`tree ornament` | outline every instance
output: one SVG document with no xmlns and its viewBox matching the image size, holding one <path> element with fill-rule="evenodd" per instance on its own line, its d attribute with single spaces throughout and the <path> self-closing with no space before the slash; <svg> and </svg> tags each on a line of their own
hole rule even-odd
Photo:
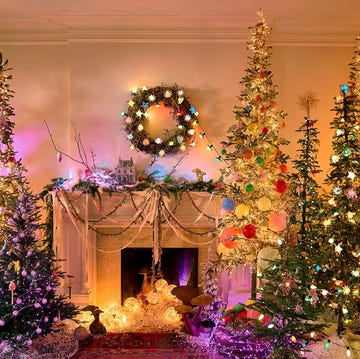
<svg viewBox="0 0 360 359">
<path fill-rule="evenodd" d="M 243 158 L 246 159 L 250 159 L 254 156 L 253 155 L 252 151 L 248 150 L 245 150 L 242 155 Z"/>
<path fill-rule="evenodd" d="M 279 167 L 279 172 L 281 173 L 285 173 L 289 170 L 288 169 L 286 164 L 281 164 Z"/>
<path fill-rule="evenodd" d="M 256 235 L 256 228 L 255 226 L 251 224 L 246 224 L 248 225 L 245 225 L 242 231 L 242 234 L 248 239 L 254 238 Z"/>
<path fill-rule="evenodd" d="M 16 283 L 15 285 L 14 281 L 11 281 L 9 284 L 9 289 L 11 293 L 11 302 L 12 306 L 14 302 L 14 292 L 16 289 Z"/>
<path fill-rule="evenodd" d="M 59 151 L 57 154 L 57 161 L 60 163 L 62 160 L 62 155 Z"/>
<path fill-rule="evenodd" d="M 239 218 L 241 218 L 247 216 L 249 213 L 249 206 L 243 203 L 242 203 L 237 206 L 236 205 L 235 211 L 235 215 Z"/>
<path fill-rule="evenodd" d="M 258 208 L 261 212 L 265 212 L 270 210 L 272 209 L 272 205 L 271 200 L 267 197 L 264 196 L 264 197 L 259 198 L 256 203 Z"/>
<path fill-rule="evenodd" d="M 246 185 L 245 189 L 247 193 L 251 193 L 254 192 L 255 189 L 253 184 L 250 184 Z"/>
<path fill-rule="evenodd" d="M 273 213 L 268 215 L 268 220 L 269 218 L 268 225 L 269 229 L 275 232 L 281 232 L 285 230 L 286 226 L 286 214 L 280 212 L 278 213 Z"/>
<path fill-rule="evenodd" d="M 220 238 L 222 242 L 224 242 L 230 240 L 231 238 L 236 236 L 242 232 L 237 228 L 238 227 L 232 226 L 223 229 L 221 234 L 221 238 Z"/>
<path fill-rule="evenodd" d="M 275 189 L 276 192 L 282 194 L 284 194 L 286 191 L 288 187 L 286 182 L 283 180 L 280 179 L 278 180 L 274 183 Z"/>
<path fill-rule="evenodd" d="M 228 211 L 230 211 L 234 209 L 236 205 L 235 201 L 229 198 L 225 198 L 222 202 L 222 208 Z"/>
<path fill-rule="evenodd" d="M 260 165 L 263 165 L 264 163 L 264 159 L 261 157 L 257 157 L 255 160 L 256 163 Z"/>
</svg>

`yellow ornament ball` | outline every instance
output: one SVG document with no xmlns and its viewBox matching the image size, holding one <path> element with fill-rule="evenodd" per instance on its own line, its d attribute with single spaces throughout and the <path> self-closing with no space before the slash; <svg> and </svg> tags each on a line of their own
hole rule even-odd
<svg viewBox="0 0 360 359">
<path fill-rule="evenodd" d="M 249 213 L 249 206 L 245 204 L 241 203 L 235 209 L 235 215 L 239 218 L 241 218 L 248 215 Z"/>
<path fill-rule="evenodd" d="M 223 245 L 223 243 L 219 243 L 217 249 L 217 253 L 223 256 L 227 256 L 230 252 L 232 250 L 228 248 Z"/>
<path fill-rule="evenodd" d="M 272 209 L 272 204 L 269 198 L 267 197 L 262 197 L 258 199 L 257 204 L 258 209 L 262 212 L 264 212 L 268 211 Z"/>
<path fill-rule="evenodd" d="M 255 132 L 256 131 L 258 127 L 256 123 L 250 123 L 247 127 L 248 131 L 253 132 Z"/>
</svg>

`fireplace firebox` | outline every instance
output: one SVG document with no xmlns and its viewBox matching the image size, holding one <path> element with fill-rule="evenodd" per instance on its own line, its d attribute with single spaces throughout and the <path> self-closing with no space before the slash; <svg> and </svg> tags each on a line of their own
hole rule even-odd
<svg viewBox="0 0 360 359">
<path fill-rule="evenodd" d="M 155 273 L 152 272 L 152 248 L 126 248 L 121 251 L 121 298 L 122 304 L 127 297 L 135 297 L 140 293 L 144 280 L 145 274 L 150 281 L 153 276 L 155 281 L 160 278 L 165 279 L 169 284 L 182 285 L 186 285 L 196 287 L 198 284 L 198 248 L 162 248 L 162 253 L 159 265 L 155 266 Z"/>
</svg>

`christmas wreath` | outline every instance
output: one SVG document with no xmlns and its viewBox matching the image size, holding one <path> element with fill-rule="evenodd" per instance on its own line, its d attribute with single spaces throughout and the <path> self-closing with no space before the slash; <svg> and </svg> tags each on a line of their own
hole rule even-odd
<svg viewBox="0 0 360 359">
<path fill-rule="evenodd" d="M 135 89 L 131 92 L 132 96 L 128 103 L 128 108 L 127 113 L 123 113 L 125 120 L 125 127 L 128 134 L 127 137 L 132 143 L 130 147 L 132 150 L 137 149 L 143 152 L 157 156 L 163 156 L 180 151 L 186 151 L 187 145 L 192 140 L 193 141 L 196 132 L 195 129 L 198 123 L 197 117 L 198 113 L 185 96 L 183 89 L 175 85 L 171 87 L 161 86 L 148 88 L 144 87 Z M 152 138 L 146 130 L 144 124 L 148 116 L 147 110 L 152 106 L 158 105 L 162 103 L 167 107 L 172 108 L 171 114 L 176 122 L 176 127 L 173 129 L 164 129 L 164 135 L 160 137 Z"/>
</svg>

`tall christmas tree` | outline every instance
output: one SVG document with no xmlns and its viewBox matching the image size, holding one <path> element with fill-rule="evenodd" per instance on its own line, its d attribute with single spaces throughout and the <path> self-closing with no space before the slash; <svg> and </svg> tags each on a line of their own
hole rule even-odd
<svg viewBox="0 0 360 359">
<path fill-rule="evenodd" d="M 358 237 L 360 232 L 360 146 L 358 134 L 360 129 L 358 100 L 353 91 L 349 91 L 349 85 L 340 85 L 341 95 L 336 97 L 334 110 L 337 114 L 331 124 L 334 134 L 332 142 L 333 153 L 331 157 L 330 170 L 325 182 L 330 188 L 324 199 L 326 217 L 324 221 L 324 232 L 325 236 L 322 248 L 323 269 L 330 279 L 326 297 L 337 315 L 338 321 L 337 331 L 340 336 L 345 330 L 344 323 L 346 319 L 350 318 L 359 310 L 360 298 L 359 294 L 360 272 L 360 246 Z"/>
<path fill-rule="evenodd" d="M 354 96 L 354 100 L 356 103 L 356 105 L 359 109 L 360 105 L 360 36 L 358 36 L 356 40 L 357 42 L 354 53 L 353 58 L 352 57 L 353 61 L 350 64 L 350 74 L 349 79 L 350 89 Z"/>
<path fill-rule="evenodd" d="M 13 147 L 13 132 L 14 124 L 11 119 L 15 112 L 10 104 L 13 93 L 8 82 L 11 78 L 9 71 L 8 62 L 3 60 L 0 53 L 0 162 L 1 166 L 0 181 L 0 235 L 1 241 L 0 248 L 0 340 L 9 342 L 14 347 L 19 347 L 31 345 L 32 339 L 40 335 L 48 333 L 54 324 L 62 318 L 72 318 L 77 312 L 75 306 L 64 297 L 56 294 L 59 283 L 59 279 L 64 274 L 58 271 L 56 262 L 50 246 L 42 238 L 42 226 L 40 222 L 40 212 L 36 203 L 38 198 L 32 194 L 27 181 L 23 173 L 25 169 L 20 160 L 16 159 L 16 154 Z"/>
<path fill-rule="evenodd" d="M 270 318 L 265 325 L 261 322 L 256 327 L 262 335 L 266 335 L 273 344 L 273 351 L 270 358 L 302 358 L 309 342 L 320 339 L 319 333 L 324 325 L 317 323 L 323 308 L 320 304 L 321 294 L 318 282 L 320 277 L 317 273 L 322 270 L 319 261 L 321 257 L 320 250 L 322 223 L 322 205 L 318 193 L 319 187 L 314 177 L 319 171 L 319 166 L 317 161 L 318 133 L 315 120 L 309 119 L 310 107 L 316 100 L 313 94 L 309 93 L 301 97 L 300 102 L 301 107 L 306 108 L 307 114 L 303 123 L 297 131 L 302 134 L 298 142 L 300 146 L 298 158 L 293 161 L 295 172 L 292 176 L 290 188 L 292 193 L 292 210 L 288 234 L 288 240 L 279 248 L 280 258 L 276 261 L 264 263 L 265 270 L 262 276 L 263 285 L 260 291 L 261 295 L 255 305 L 261 308 L 262 313 Z"/>
<path fill-rule="evenodd" d="M 282 243 L 287 220 L 286 203 L 288 180 L 286 161 L 288 157 L 281 151 L 281 146 L 288 143 L 278 136 L 279 131 L 284 125 L 285 112 L 277 110 L 275 99 L 277 92 L 272 80 L 273 75 L 269 67 L 270 63 L 271 47 L 267 45 L 267 39 L 271 30 L 264 18 L 263 13 L 259 12 L 260 21 L 251 30 L 251 37 L 248 43 L 248 49 L 252 52 L 248 58 L 250 67 L 245 70 L 246 74 L 240 83 L 244 87 L 239 97 L 239 103 L 234 108 L 235 118 L 237 123 L 229 128 L 227 138 L 223 143 L 222 156 L 230 164 L 223 172 L 227 196 L 223 202 L 223 209 L 227 211 L 222 220 L 220 239 L 218 250 L 220 261 L 228 268 L 233 268 L 241 264 L 251 263 L 253 267 L 253 289 L 256 282 L 256 261 L 259 250 L 266 246 L 276 246 Z"/>
</svg>

